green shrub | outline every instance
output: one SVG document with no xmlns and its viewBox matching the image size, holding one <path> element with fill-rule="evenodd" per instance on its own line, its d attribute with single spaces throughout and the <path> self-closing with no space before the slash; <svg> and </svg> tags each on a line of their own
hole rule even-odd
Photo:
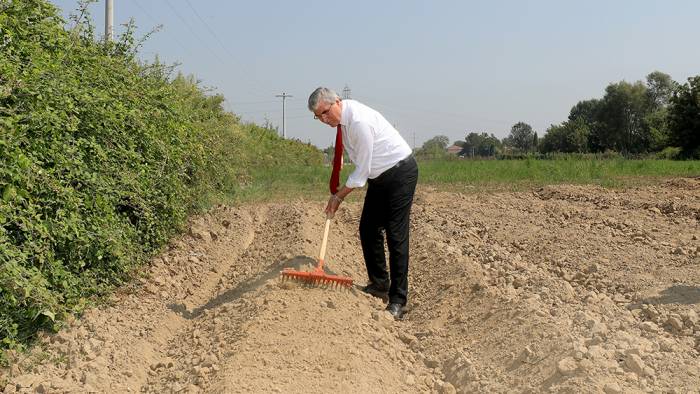
<svg viewBox="0 0 700 394">
<path fill-rule="evenodd" d="M 657 153 L 656 152 L 655 158 L 665 160 L 672 160 L 679 159 L 681 156 L 681 148 L 677 147 L 666 147 L 661 151 Z"/>
<path fill-rule="evenodd" d="M 222 110 L 223 96 L 209 95 L 191 78 L 171 76 L 172 68 L 161 64 L 145 64 L 138 62 L 132 24 L 116 43 L 96 43 L 86 15 L 75 31 L 67 32 L 55 7 L 45 0 L 0 0 L 0 348 L 21 348 L 41 328 L 53 329 L 68 314 L 80 312 L 91 298 L 102 295 L 121 282 L 180 229 L 186 217 L 194 211 L 233 196 L 241 183 L 250 177 L 247 168 L 288 163 L 321 163 L 321 153 L 311 146 L 281 139 L 271 130 L 252 125 L 241 125 L 237 117 Z"/>
</svg>

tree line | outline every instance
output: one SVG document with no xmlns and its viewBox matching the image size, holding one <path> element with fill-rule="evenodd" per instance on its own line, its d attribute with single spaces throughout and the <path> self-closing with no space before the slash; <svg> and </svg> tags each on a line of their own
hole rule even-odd
<svg viewBox="0 0 700 394">
<path fill-rule="evenodd" d="M 608 84 L 603 97 L 580 101 L 572 107 L 566 120 L 559 124 L 552 124 L 540 139 L 530 124 L 519 122 L 513 125 L 508 136 L 500 141 L 494 134 L 469 132 L 463 141 L 453 143 L 462 148 L 458 155 L 465 157 L 488 157 L 542 153 L 600 153 L 613 151 L 626 155 L 639 155 L 655 153 L 660 157 L 677 158 L 700 158 L 700 76 L 690 77 L 685 85 L 675 82 L 669 75 L 659 71 L 655 71 L 646 76 L 646 81 L 629 82 L 625 81 Z M 446 149 L 450 139 L 444 136 L 437 136 L 425 142 L 416 154 L 434 158 Z"/>
</svg>

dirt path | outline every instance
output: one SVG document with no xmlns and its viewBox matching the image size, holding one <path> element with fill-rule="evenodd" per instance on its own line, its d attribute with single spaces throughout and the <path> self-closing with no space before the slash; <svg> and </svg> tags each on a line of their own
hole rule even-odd
<svg viewBox="0 0 700 394">
<path fill-rule="evenodd" d="M 191 223 L 189 233 L 174 241 L 164 254 L 154 259 L 148 277 L 122 291 L 105 307 L 92 309 L 63 332 L 42 338 L 43 345 L 2 373 L 6 392 L 215 392 L 379 392 L 607 392 L 698 392 L 700 378 L 700 179 L 678 179 L 647 187 L 617 191 L 581 186 L 556 186 L 520 193 L 462 195 L 419 189 L 412 218 L 410 305 L 405 321 L 395 322 L 383 309 L 382 303 L 354 289 L 343 291 L 305 287 L 277 280 L 281 267 L 309 267 L 315 263 L 323 227 L 320 203 L 271 204 L 217 209 Z M 357 233 L 361 203 L 349 202 L 333 220 L 327 255 L 329 269 L 364 283 L 365 275 Z"/>
</svg>

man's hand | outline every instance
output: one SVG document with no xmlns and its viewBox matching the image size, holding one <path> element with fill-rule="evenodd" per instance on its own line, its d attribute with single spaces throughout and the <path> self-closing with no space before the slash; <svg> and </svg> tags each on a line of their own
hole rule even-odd
<svg viewBox="0 0 700 394">
<path fill-rule="evenodd" d="M 325 211 L 327 217 L 332 218 L 340 205 L 348 194 L 353 191 L 353 188 L 348 188 L 347 186 L 343 186 L 336 194 L 331 195 L 327 204 Z"/>
<path fill-rule="evenodd" d="M 343 199 L 339 197 L 336 195 L 331 195 L 328 202 L 326 207 L 325 212 L 326 213 L 328 218 L 333 218 L 336 211 L 343 200 Z"/>
</svg>

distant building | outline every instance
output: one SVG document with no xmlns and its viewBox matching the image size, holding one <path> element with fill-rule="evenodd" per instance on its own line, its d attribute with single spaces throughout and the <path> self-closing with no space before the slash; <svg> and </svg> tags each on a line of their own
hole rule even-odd
<svg viewBox="0 0 700 394">
<path fill-rule="evenodd" d="M 447 153 L 453 155 L 457 155 L 462 151 L 462 147 L 455 145 L 453 145 L 447 148 Z"/>
</svg>

